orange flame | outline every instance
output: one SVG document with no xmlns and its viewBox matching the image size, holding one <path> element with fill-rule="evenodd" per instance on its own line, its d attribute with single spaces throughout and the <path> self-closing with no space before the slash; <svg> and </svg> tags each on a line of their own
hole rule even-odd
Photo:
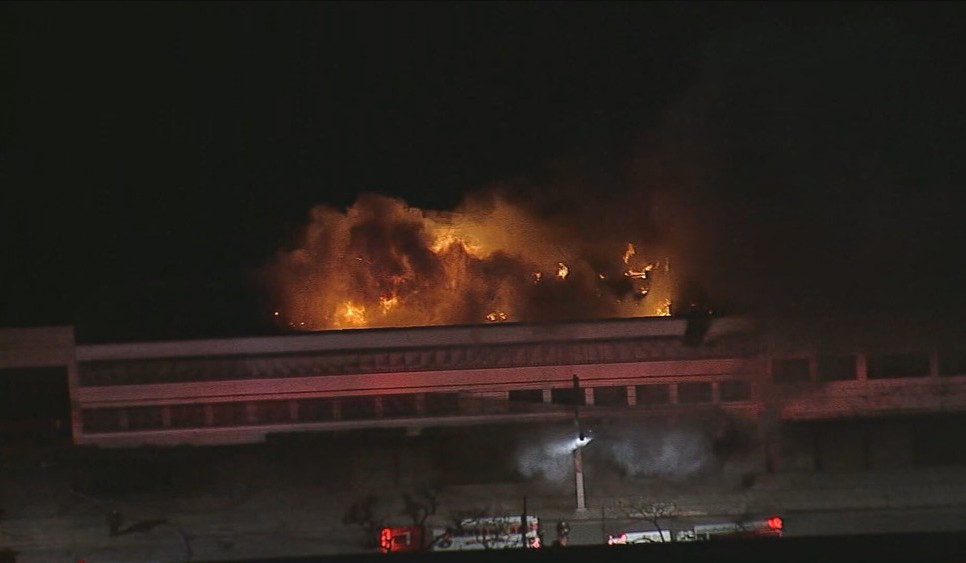
<svg viewBox="0 0 966 563">
<path fill-rule="evenodd" d="M 281 252 L 268 270 L 274 291 L 273 315 L 277 322 L 297 330 L 312 330 L 498 322 L 509 320 L 530 321 L 641 316 L 666 314 L 671 288 L 668 263 L 643 261 L 637 245 L 625 241 L 587 240 L 570 236 L 571 228 L 540 221 L 522 208 L 497 197 L 478 202 L 472 200 L 455 212 L 432 212 L 409 207 L 400 200 L 366 194 L 344 212 L 327 207 L 314 208 L 303 238 L 295 250 Z"/>
<path fill-rule="evenodd" d="M 565 264 L 561 262 L 562 263 L 558 263 L 557 272 L 557 278 L 561 280 L 566 279 L 569 273 L 569 268 Z"/>
</svg>

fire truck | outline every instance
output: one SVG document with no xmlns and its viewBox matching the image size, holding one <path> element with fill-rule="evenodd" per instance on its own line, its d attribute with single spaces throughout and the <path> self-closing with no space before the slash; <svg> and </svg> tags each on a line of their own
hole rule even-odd
<svg viewBox="0 0 966 563">
<path fill-rule="evenodd" d="M 379 544 L 381 552 L 386 553 L 427 551 L 458 551 L 465 550 L 539 548 L 541 544 L 539 529 L 539 518 L 527 515 L 525 531 L 521 529 L 522 517 L 507 516 L 472 518 L 463 519 L 454 526 L 446 528 L 433 528 L 425 526 L 404 526 L 386 527 L 381 530 Z"/>
<path fill-rule="evenodd" d="M 682 542 L 748 538 L 781 537 L 783 530 L 783 521 L 778 515 L 766 519 L 750 521 L 706 524 L 695 525 L 691 529 L 681 530 L 672 535 L 669 530 L 655 531 L 641 531 L 623 532 L 617 535 L 608 536 L 608 545 L 619 545 L 645 543 L 674 541 Z"/>
</svg>

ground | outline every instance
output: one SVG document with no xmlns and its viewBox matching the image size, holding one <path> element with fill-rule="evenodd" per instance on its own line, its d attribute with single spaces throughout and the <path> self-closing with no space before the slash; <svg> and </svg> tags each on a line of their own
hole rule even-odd
<svg viewBox="0 0 966 563">
<path fill-rule="evenodd" d="M 444 526 L 462 514 L 520 514 L 526 498 L 527 511 L 540 517 L 549 540 L 558 520 L 570 521 L 572 544 L 600 544 L 608 534 L 651 526 L 633 515 L 635 503 L 666 502 L 674 509 L 661 525 L 673 529 L 696 523 L 781 514 L 785 520 L 787 537 L 872 532 L 966 530 L 966 467 L 906 468 L 873 471 L 748 473 L 749 466 L 712 465 L 681 480 L 628 474 L 588 447 L 584 461 L 588 510 L 576 513 L 573 474 L 550 467 L 553 479 L 520 472 L 518 440 L 507 440 L 503 433 L 520 428 L 492 427 L 407 436 L 401 431 L 294 436 L 257 445 L 227 447 L 107 450 L 68 447 L 24 450 L 7 454 L 0 467 L 0 548 L 17 552 L 17 561 L 158 561 L 223 560 L 373 552 L 373 529 L 385 524 L 407 524 L 436 498 L 438 506 L 427 522 Z M 110 515 L 117 510 L 116 534 L 111 534 Z M 409 512 L 403 500 L 410 496 Z"/>
</svg>

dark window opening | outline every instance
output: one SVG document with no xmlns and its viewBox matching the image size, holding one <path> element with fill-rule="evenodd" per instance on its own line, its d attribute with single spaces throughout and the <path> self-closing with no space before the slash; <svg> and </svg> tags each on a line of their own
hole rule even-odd
<svg viewBox="0 0 966 563">
<path fill-rule="evenodd" d="M 375 401 L 375 397 L 369 396 L 361 397 L 347 397 L 340 399 L 341 418 L 346 420 L 375 418 L 376 414 Z"/>
<path fill-rule="evenodd" d="M 409 417 L 417 415 L 417 403 L 415 394 L 400 394 L 396 395 L 387 395 L 382 397 L 383 405 L 383 416 L 388 417 Z"/>
<path fill-rule="evenodd" d="M 127 425 L 129 430 L 141 430 L 160 429 L 163 425 L 162 411 L 160 407 L 132 407 L 127 409 Z"/>
<path fill-rule="evenodd" d="M 694 382 L 690 383 L 684 383 L 678 384 L 678 402 L 686 404 L 701 403 L 711 402 L 712 398 L 712 386 L 710 382 Z"/>
<path fill-rule="evenodd" d="M 783 359 L 773 361 L 772 372 L 774 382 L 782 384 L 806 382 L 811 380 L 809 361 L 808 359 Z"/>
<path fill-rule="evenodd" d="M 196 428 L 205 426 L 206 422 L 205 415 L 205 407 L 201 404 L 188 404 L 186 405 L 175 405 L 170 407 L 171 426 L 177 428 Z"/>
<path fill-rule="evenodd" d="M 255 415 L 256 419 L 259 424 L 272 424 L 285 423 L 291 421 L 290 403 L 286 400 L 276 400 L 274 401 L 261 401 L 254 403 Z"/>
<path fill-rule="evenodd" d="M 870 356 L 867 361 L 867 378 L 872 379 L 900 378 L 911 377 L 923 377 L 929 374 L 930 368 L 928 355 L 923 353 L 898 353 L 876 356 Z"/>
<path fill-rule="evenodd" d="M 670 386 L 666 384 L 654 384 L 650 385 L 636 385 L 636 402 L 640 405 L 664 405 L 670 403 Z"/>
<path fill-rule="evenodd" d="M 299 420 L 311 422 L 318 421 L 325 421 L 334 420 L 334 413 L 335 401 L 331 399 L 307 399 L 298 402 L 298 416 Z"/>
<path fill-rule="evenodd" d="M 751 399 L 751 385 L 749 381 L 741 380 L 730 380 L 720 382 L 720 394 L 722 402 L 746 401 Z"/>
<path fill-rule="evenodd" d="M 425 414 L 438 416 L 443 415 L 452 415 L 459 414 L 459 398 L 457 393 L 427 393 L 424 402 Z"/>
<path fill-rule="evenodd" d="M 594 404 L 604 406 L 627 405 L 627 386 L 609 386 L 607 387 L 597 387 L 593 388 L 594 398 Z"/>
<path fill-rule="evenodd" d="M 828 356 L 820 357 L 817 362 L 817 374 L 819 381 L 832 381 L 853 380 L 857 378 L 856 369 L 856 361 L 854 356 Z"/>
<path fill-rule="evenodd" d="M 215 426 L 233 426 L 244 425 L 248 423 L 245 403 L 237 402 L 233 403 L 215 403 L 211 405 L 212 411 L 212 424 Z"/>
<path fill-rule="evenodd" d="M 555 404 L 574 405 L 574 404 L 583 405 L 585 404 L 585 394 L 583 388 L 581 388 L 576 390 L 571 387 L 555 389 L 551 389 L 551 402 Z"/>
<path fill-rule="evenodd" d="M 543 403 L 543 391 L 539 389 L 530 389 L 526 390 L 512 390 L 508 392 L 509 408 L 512 412 L 532 412 L 538 408 L 533 405 L 538 405 Z"/>
<path fill-rule="evenodd" d="M 541 403 L 543 402 L 543 391 L 539 389 L 529 389 L 527 390 L 511 390 L 508 394 L 509 401 L 514 402 Z"/>
<path fill-rule="evenodd" d="M 117 432 L 121 430 L 120 423 L 120 409 L 108 408 L 103 409 L 84 409 L 82 412 L 82 420 L 83 428 L 86 433 Z"/>
</svg>

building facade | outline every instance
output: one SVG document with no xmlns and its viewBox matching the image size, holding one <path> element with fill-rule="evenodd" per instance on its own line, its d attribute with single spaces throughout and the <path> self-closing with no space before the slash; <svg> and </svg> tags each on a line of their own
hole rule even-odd
<svg viewBox="0 0 966 563">
<path fill-rule="evenodd" d="M 700 413 L 722 413 L 756 422 L 765 441 L 784 451 L 783 463 L 816 466 L 834 454 L 821 452 L 815 423 L 966 413 L 966 355 L 956 345 L 833 351 L 776 343 L 749 319 L 642 318 L 542 325 L 507 324 L 337 331 L 273 337 L 111 344 L 75 344 L 71 327 L 1 330 L 0 381 L 41 376 L 61 381 L 66 402 L 60 425 L 76 444 L 110 447 L 259 442 L 274 434 L 371 428 L 398 428 L 412 433 L 426 427 L 571 419 L 577 404 L 583 417 L 600 419 L 622 417 L 677 417 Z M 877 438 L 869 434 L 858 447 L 874 458 Z M 810 429 L 792 445 L 779 445 L 798 428 Z M 890 444 L 907 440 L 894 433 L 881 439 Z M 7 430 L 19 427 L 8 419 Z"/>
</svg>

